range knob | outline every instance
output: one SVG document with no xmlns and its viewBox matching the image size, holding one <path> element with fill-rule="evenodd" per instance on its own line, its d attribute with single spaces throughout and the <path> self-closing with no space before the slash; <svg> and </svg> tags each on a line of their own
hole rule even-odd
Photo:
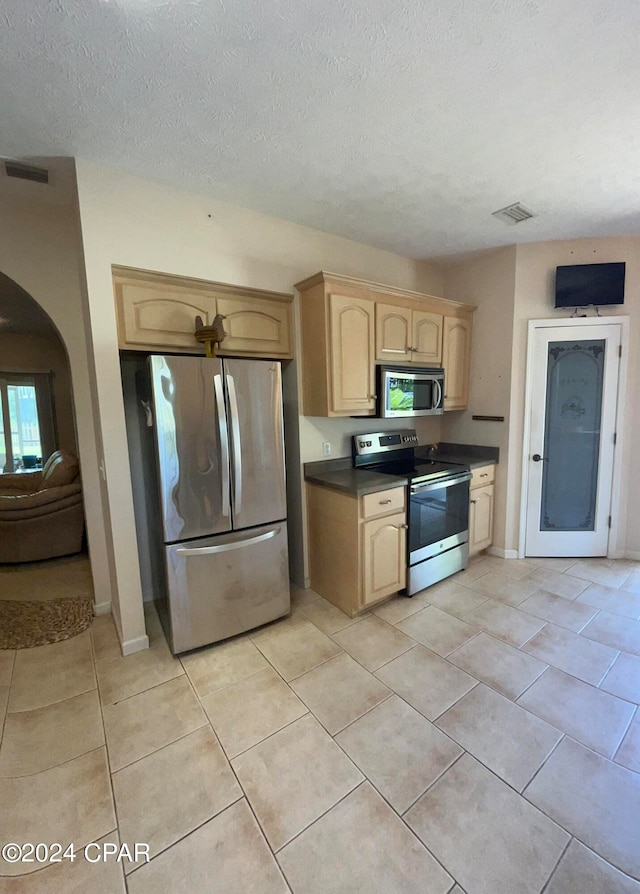
<svg viewBox="0 0 640 894">
<path fill-rule="evenodd" d="M 360 447 L 363 448 L 365 447 L 365 443 L 364 441 L 360 441 L 359 444 Z"/>
</svg>

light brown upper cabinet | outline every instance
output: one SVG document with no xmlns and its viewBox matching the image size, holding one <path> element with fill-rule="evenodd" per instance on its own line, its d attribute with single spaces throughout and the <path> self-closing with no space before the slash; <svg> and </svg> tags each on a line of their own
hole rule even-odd
<svg viewBox="0 0 640 894">
<path fill-rule="evenodd" d="M 404 307 L 376 302 L 376 360 L 391 362 L 411 362 L 428 366 L 440 366 L 442 358 L 442 345 L 443 315 L 426 311 L 414 310 Z"/>
<path fill-rule="evenodd" d="M 292 357 L 291 295 L 268 292 L 224 284 L 132 269 L 113 267 L 113 276 L 120 349 L 157 351 L 162 350 L 204 354 L 204 347 L 194 336 L 196 316 L 200 316 L 205 325 L 210 325 L 217 313 L 226 316 L 223 325 L 227 335 L 217 352 L 221 355 L 279 358 L 284 359 Z"/>
<path fill-rule="evenodd" d="M 217 298 L 216 307 L 217 311 L 226 317 L 223 324 L 227 335 L 220 347 L 220 355 L 231 353 L 273 357 L 291 356 L 290 308 L 289 304 L 262 299 L 243 300 L 239 298 Z"/>
<path fill-rule="evenodd" d="M 304 414 L 311 416 L 339 416 L 374 415 L 376 406 L 375 385 L 375 305 L 368 299 L 325 289 L 322 282 L 304 294 L 302 317 Z"/>
<path fill-rule="evenodd" d="M 471 329 L 472 325 L 470 317 L 445 317 L 443 333 L 443 349 L 442 362 L 445 372 L 445 393 L 444 410 L 458 410 L 468 407 L 469 387 L 471 340 Z"/>
<path fill-rule="evenodd" d="M 160 348 L 205 351 L 194 338 L 195 316 L 201 316 L 206 326 L 211 324 L 216 312 L 214 299 L 206 293 L 167 283 L 147 282 L 118 277 L 114 277 L 114 283 L 118 322 L 119 348 L 141 349 L 148 348 L 156 350 Z"/>
<path fill-rule="evenodd" d="M 336 413 L 357 414 L 375 412 L 374 351 L 374 308 L 370 301 L 333 294 L 329 295 L 329 306 L 331 405 Z"/>
<path fill-rule="evenodd" d="M 303 414 L 310 416 L 374 416 L 376 411 L 375 380 L 375 362 L 380 360 L 392 363 L 432 366 L 444 365 L 452 379 L 454 400 L 445 403 L 445 409 L 462 409 L 466 404 L 468 392 L 469 356 L 472 314 L 476 308 L 461 303 L 327 272 L 321 272 L 296 285 L 301 297 L 303 395 Z M 446 326 L 451 321 L 462 324 L 467 337 L 464 342 L 456 326 L 452 327 L 447 341 Z"/>
</svg>

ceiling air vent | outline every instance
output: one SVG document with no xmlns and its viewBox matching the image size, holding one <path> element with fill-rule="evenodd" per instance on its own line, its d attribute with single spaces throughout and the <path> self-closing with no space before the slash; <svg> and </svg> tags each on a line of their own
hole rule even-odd
<svg viewBox="0 0 640 894">
<path fill-rule="evenodd" d="M 15 161 L 5 161 L 5 168 L 7 176 L 47 184 L 49 181 L 49 174 L 47 169 L 42 168 L 27 164 Z"/>
<path fill-rule="evenodd" d="M 492 213 L 492 215 L 508 224 L 513 225 L 529 219 L 535 216 L 534 213 L 518 202 Z"/>
</svg>

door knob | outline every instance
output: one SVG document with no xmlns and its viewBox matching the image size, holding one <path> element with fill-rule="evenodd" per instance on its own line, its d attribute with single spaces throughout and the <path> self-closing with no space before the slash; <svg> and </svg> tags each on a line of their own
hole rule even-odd
<svg viewBox="0 0 640 894">
<path fill-rule="evenodd" d="M 545 461 L 549 459 L 545 457 L 543 457 L 539 454 L 537 453 L 532 456 L 532 460 L 535 462 Z"/>
</svg>

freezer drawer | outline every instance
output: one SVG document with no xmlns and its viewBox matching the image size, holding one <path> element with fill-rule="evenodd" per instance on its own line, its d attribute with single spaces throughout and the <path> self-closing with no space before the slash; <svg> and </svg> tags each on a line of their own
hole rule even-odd
<svg viewBox="0 0 640 894">
<path fill-rule="evenodd" d="M 247 530 L 166 546 L 166 557 L 171 648 L 175 654 L 224 639 L 259 626 L 288 613 L 290 608 L 287 535 L 286 521 Z"/>
</svg>

